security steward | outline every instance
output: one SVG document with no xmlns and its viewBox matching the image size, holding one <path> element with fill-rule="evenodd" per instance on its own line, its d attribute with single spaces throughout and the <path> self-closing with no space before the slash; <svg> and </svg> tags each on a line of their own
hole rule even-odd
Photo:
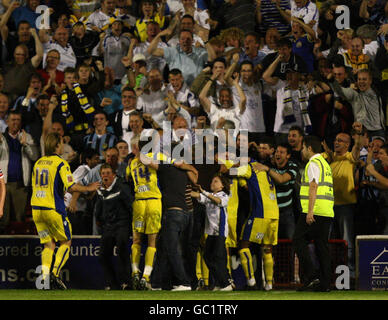
<svg viewBox="0 0 388 320">
<path fill-rule="evenodd" d="M 330 166 L 320 154 L 321 150 L 321 142 L 318 137 L 312 136 L 307 136 L 303 143 L 302 156 L 308 162 L 305 168 L 300 191 L 300 197 L 302 212 L 298 220 L 293 239 L 293 244 L 295 248 L 303 274 L 302 280 L 303 284 L 298 290 L 301 291 L 321 291 L 326 292 L 330 291 L 331 269 L 331 265 L 328 239 L 329 235 L 329 230 L 334 217 L 333 204 L 334 206 L 333 185 L 332 172 Z M 314 241 L 316 253 L 319 262 L 320 270 L 314 270 L 314 265 L 312 261 L 308 247 L 310 240 Z"/>
<path fill-rule="evenodd" d="M 100 169 L 100 173 L 102 181 L 102 185 L 97 191 L 97 199 L 95 209 L 95 213 L 97 224 L 101 229 L 101 245 L 99 259 L 104 271 L 105 285 L 105 290 L 118 289 L 124 290 L 129 289 L 130 273 L 130 255 L 129 250 L 131 229 L 133 196 L 130 191 L 130 187 L 116 175 L 112 167 L 108 164 L 103 164 Z M 117 278 L 112 259 L 115 245 L 117 247 L 118 259 Z"/>
</svg>

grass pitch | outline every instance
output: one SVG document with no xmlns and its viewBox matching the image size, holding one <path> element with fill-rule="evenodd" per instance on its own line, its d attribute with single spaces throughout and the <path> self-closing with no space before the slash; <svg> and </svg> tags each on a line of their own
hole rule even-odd
<svg viewBox="0 0 388 320">
<path fill-rule="evenodd" d="M 301 292 L 282 290 L 275 290 L 270 292 L 260 291 L 209 292 L 203 291 L 199 292 L 195 291 L 183 292 L 157 291 L 123 291 L 115 290 L 111 291 L 95 290 L 77 290 L 71 289 L 64 291 L 25 290 L 21 289 L 13 290 L 0 290 L 0 300 L 117 300 L 162 300 L 166 301 L 183 300 L 200 300 L 204 301 L 215 300 L 226 300 L 231 301 L 236 300 L 388 300 L 388 291 L 332 291 L 328 293 L 310 292 Z"/>
</svg>

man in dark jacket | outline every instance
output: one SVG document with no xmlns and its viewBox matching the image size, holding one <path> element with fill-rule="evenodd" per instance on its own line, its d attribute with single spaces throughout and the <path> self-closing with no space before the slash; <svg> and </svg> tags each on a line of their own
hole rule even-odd
<svg viewBox="0 0 388 320">
<path fill-rule="evenodd" d="M 129 248 L 130 232 L 132 217 L 132 206 L 133 198 L 129 186 L 116 176 L 115 172 L 109 164 L 103 164 L 100 169 L 100 173 L 102 181 L 102 187 L 97 190 L 98 195 L 95 210 L 97 224 L 101 227 L 101 236 L 100 261 L 104 270 L 105 282 L 105 289 L 108 290 L 119 287 L 123 290 L 128 289 L 130 270 L 130 261 Z M 118 251 L 118 273 L 116 277 L 112 260 L 114 246 L 117 246 Z"/>
</svg>

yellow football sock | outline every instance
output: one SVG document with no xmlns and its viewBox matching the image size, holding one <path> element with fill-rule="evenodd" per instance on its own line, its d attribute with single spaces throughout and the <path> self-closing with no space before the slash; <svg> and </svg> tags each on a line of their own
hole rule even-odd
<svg viewBox="0 0 388 320">
<path fill-rule="evenodd" d="M 227 248 L 227 266 L 229 277 L 232 278 L 231 260 L 230 249 L 231 248 Z"/>
<path fill-rule="evenodd" d="M 141 255 L 141 246 L 137 244 L 133 244 L 131 247 L 131 253 L 132 251 L 131 257 L 132 271 L 132 275 L 139 273 L 139 267 Z"/>
<path fill-rule="evenodd" d="M 197 280 L 203 279 L 202 268 L 202 257 L 200 251 L 197 252 L 196 267 L 196 274 Z"/>
<path fill-rule="evenodd" d="M 51 266 L 53 259 L 54 250 L 51 249 L 47 247 L 45 247 L 42 252 L 41 254 L 42 272 L 44 279 L 47 275 L 51 274 L 50 273 Z"/>
<path fill-rule="evenodd" d="M 209 270 L 206 264 L 205 260 L 202 255 L 201 263 L 202 271 L 202 273 L 205 286 L 208 286 L 209 284 Z"/>
<path fill-rule="evenodd" d="M 272 255 L 272 253 L 267 253 L 263 252 L 264 271 L 265 273 L 266 282 L 272 284 L 273 278 L 273 271 L 274 263 Z"/>
<path fill-rule="evenodd" d="M 53 272 L 55 276 L 59 276 L 61 270 L 67 261 L 69 257 L 70 251 L 70 246 L 66 244 L 63 244 L 62 246 L 61 244 L 57 251 L 55 256 L 55 260 L 53 270 Z"/>
<path fill-rule="evenodd" d="M 251 252 L 250 252 L 249 248 L 244 248 L 239 251 L 240 258 L 242 267 L 247 280 L 249 280 L 253 278 L 254 276 L 254 272 L 253 268 Z"/>
<path fill-rule="evenodd" d="M 156 248 L 152 247 L 147 247 L 146 253 L 145 256 L 145 265 L 143 275 L 143 276 L 147 281 L 151 280 L 149 278 L 151 274 L 153 267 L 154 259 L 156 251 Z"/>
</svg>

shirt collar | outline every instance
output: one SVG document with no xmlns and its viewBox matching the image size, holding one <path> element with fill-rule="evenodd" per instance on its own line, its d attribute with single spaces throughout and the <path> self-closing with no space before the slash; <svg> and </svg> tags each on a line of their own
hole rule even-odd
<svg viewBox="0 0 388 320">
<path fill-rule="evenodd" d="M 117 180 L 117 178 L 116 176 L 113 182 L 110 187 L 106 188 L 105 188 L 101 186 L 101 190 L 110 191 L 111 191 L 115 184 Z"/>
</svg>

